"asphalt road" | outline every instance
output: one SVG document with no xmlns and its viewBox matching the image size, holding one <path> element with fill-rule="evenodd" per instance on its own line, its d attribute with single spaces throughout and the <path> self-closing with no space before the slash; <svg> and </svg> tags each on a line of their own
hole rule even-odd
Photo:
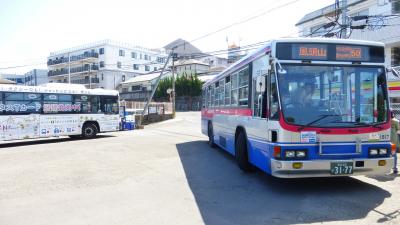
<svg viewBox="0 0 400 225">
<path fill-rule="evenodd" d="M 50 139 L 0 145 L 0 224 L 58 224 L 195 224 L 255 224 L 358 224 L 400 224 L 400 178 L 392 175 L 375 177 L 329 178 L 287 180 L 274 178 L 260 172 L 244 173 L 238 168 L 233 157 L 219 149 L 212 149 L 208 147 L 205 136 L 200 133 L 200 113 L 178 113 L 177 119 L 147 126 L 142 130 L 104 134 L 98 138 L 90 140 Z"/>
</svg>

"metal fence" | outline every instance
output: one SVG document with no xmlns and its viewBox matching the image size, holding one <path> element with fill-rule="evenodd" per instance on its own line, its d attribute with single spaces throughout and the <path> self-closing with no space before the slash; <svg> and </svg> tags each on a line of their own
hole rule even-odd
<svg viewBox="0 0 400 225">
<path fill-rule="evenodd" d="M 202 100 L 201 96 L 197 97 L 177 97 L 176 100 L 176 110 L 179 111 L 200 111 L 202 106 Z"/>
<path fill-rule="evenodd" d="M 391 104 L 392 112 L 393 112 L 395 117 L 400 120 L 400 103 L 391 103 L 390 106 Z"/>
<path fill-rule="evenodd" d="M 172 103 L 168 102 L 151 102 L 148 107 L 146 114 L 154 114 L 152 113 L 161 114 L 172 114 Z M 128 101 L 121 101 L 120 104 L 121 106 L 125 106 L 126 110 L 130 109 L 139 110 L 143 110 L 146 104 L 146 102 Z"/>
</svg>

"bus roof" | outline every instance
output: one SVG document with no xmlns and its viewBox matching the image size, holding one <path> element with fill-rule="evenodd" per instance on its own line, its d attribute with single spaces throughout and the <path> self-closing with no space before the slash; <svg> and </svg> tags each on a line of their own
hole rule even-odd
<svg viewBox="0 0 400 225">
<path fill-rule="evenodd" d="M 83 86 L 84 85 L 62 84 L 52 84 L 44 86 L 31 86 L 9 85 L 4 85 L 0 84 L 0 92 L 23 92 L 44 93 L 67 94 L 72 94 L 95 95 L 105 95 L 118 96 L 119 92 L 115 90 L 95 89 L 88 89 Z"/>
<path fill-rule="evenodd" d="M 385 47 L 384 43 L 378 42 L 359 40 L 344 39 L 324 38 L 280 38 L 278 39 L 273 39 L 269 41 L 265 44 L 259 48 L 253 51 L 241 59 L 236 62 L 203 85 L 203 88 L 225 76 L 226 75 L 239 69 L 243 66 L 254 60 L 258 58 L 264 54 L 271 51 L 274 53 L 273 47 L 278 43 L 325 43 L 342 44 L 361 45 L 374 46 Z"/>
</svg>

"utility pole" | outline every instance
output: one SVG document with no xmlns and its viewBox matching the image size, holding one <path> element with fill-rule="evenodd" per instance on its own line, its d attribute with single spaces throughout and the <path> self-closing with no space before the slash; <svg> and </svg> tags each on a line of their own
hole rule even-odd
<svg viewBox="0 0 400 225">
<path fill-rule="evenodd" d="M 174 62 L 176 58 L 175 56 L 174 49 L 177 47 L 173 47 L 175 48 L 172 48 L 172 72 L 171 70 L 172 74 L 172 117 L 175 118 L 175 113 L 176 115 L 175 108 L 175 79 L 174 68 L 175 70 L 174 66 Z"/>
<path fill-rule="evenodd" d="M 169 54 L 167 59 L 164 65 L 158 78 L 157 79 L 156 83 L 148 100 L 145 105 L 141 114 L 141 118 L 139 122 L 139 125 L 141 125 L 141 123 L 144 117 L 145 112 L 146 112 L 151 101 L 154 95 L 160 81 L 162 77 L 170 59 L 172 55 L 173 54 Z"/>
<path fill-rule="evenodd" d="M 342 3 L 341 12 L 342 16 L 341 20 L 341 27 L 340 38 L 346 38 L 348 26 L 347 13 L 347 0 L 342 0 L 341 3 Z"/>
</svg>

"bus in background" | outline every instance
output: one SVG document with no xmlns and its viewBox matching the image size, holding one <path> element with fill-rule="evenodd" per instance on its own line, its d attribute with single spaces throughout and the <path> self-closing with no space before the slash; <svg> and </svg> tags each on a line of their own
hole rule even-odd
<svg viewBox="0 0 400 225">
<path fill-rule="evenodd" d="M 279 39 L 270 41 L 266 45 L 238 61 L 203 86 L 202 133 L 208 136 L 210 145 L 220 147 L 233 155 L 242 170 L 248 171 L 256 167 L 273 176 L 287 178 L 360 175 L 389 173 L 393 165 L 394 146 L 390 142 L 390 116 L 384 57 L 384 47 L 383 43 L 352 40 L 301 38 L 296 39 Z"/>
<path fill-rule="evenodd" d="M 86 89 L 84 86 L 72 84 L 49 84 L 45 86 L 28 86 L 0 85 L 0 141 L 38 138 L 47 137 L 69 136 L 73 139 L 78 137 L 89 138 L 95 137 L 97 133 L 115 131 L 119 130 L 118 92 L 113 90 L 93 89 Z"/>
</svg>

